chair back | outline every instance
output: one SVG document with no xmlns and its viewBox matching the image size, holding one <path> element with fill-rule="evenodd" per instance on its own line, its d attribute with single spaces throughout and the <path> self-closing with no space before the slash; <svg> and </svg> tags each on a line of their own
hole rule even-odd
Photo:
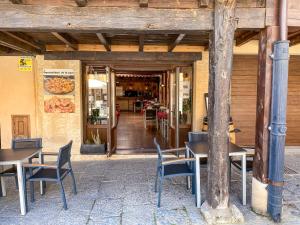
<svg viewBox="0 0 300 225">
<path fill-rule="evenodd" d="M 208 142 L 208 133 L 206 132 L 189 132 L 188 135 L 189 142 Z"/>
<path fill-rule="evenodd" d="M 42 138 L 31 138 L 29 139 L 13 139 L 12 142 L 12 149 L 35 149 L 42 148 Z"/>
<path fill-rule="evenodd" d="M 65 164 L 70 162 L 71 155 L 72 141 L 72 139 L 68 144 L 60 148 L 59 151 L 57 162 L 57 165 L 59 169 L 63 167 Z"/>
<path fill-rule="evenodd" d="M 154 109 L 146 109 L 145 114 L 146 112 L 146 118 L 154 118 L 152 119 L 156 118 L 156 110 Z"/>
<path fill-rule="evenodd" d="M 162 154 L 161 149 L 159 143 L 158 143 L 156 138 L 154 138 L 154 143 L 156 147 L 159 161 L 161 162 L 162 160 Z"/>
<path fill-rule="evenodd" d="M 135 103 L 135 107 L 140 108 L 142 107 L 142 102 L 140 101 L 136 101 Z"/>
</svg>

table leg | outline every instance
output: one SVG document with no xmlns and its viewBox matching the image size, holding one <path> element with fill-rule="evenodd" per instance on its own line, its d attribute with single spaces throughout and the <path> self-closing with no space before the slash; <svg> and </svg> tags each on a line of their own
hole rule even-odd
<svg viewBox="0 0 300 225">
<path fill-rule="evenodd" d="M 42 181 L 40 181 L 40 194 L 43 195 L 44 195 L 44 182 Z M 39 155 L 39 163 L 41 164 L 45 163 L 43 161 L 42 155 L 42 152 L 40 152 Z"/>
<path fill-rule="evenodd" d="M 196 156 L 196 175 L 195 173 L 196 179 L 196 207 L 199 208 L 201 207 L 201 195 L 200 178 L 200 156 L 199 158 L 196 154 L 195 158 Z"/>
<path fill-rule="evenodd" d="M 4 177 L 1 177 L 1 184 L 2 196 L 4 196 L 5 198 L 6 194 L 6 187 Z"/>
<path fill-rule="evenodd" d="M 25 196 L 24 182 L 23 177 L 23 173 L 22 162 L 18 162 L 17 165 L 17 173 L 18 181 L 19 191 L 20 207 L 21 211 L 21 215 L 25 215 L 26 213 Z"/>
<path fill-rule="evenodd" d="M 191 187 L 191 178 L 189 175 L 187 178 L 187 184 L 189 190 Z M 190 158 L 190 154 L 188 148 L 186 148 L 186 158 Z M 187 162 L 188 166 L 190 167 L 191 166 L 190 162 Z"/>
<path fill-rule="evenodd" d="M 245 205 L 246 205 L 246 154 L 243 154 L 242 157 L 242 204 Z"/>
</svg>

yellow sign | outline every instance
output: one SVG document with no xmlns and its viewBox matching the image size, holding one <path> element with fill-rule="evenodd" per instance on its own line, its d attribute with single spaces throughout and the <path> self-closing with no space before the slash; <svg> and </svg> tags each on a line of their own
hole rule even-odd
<svg viewBox="0 0 300 225">
<path fill-rule="evenodd" d="M 19 60 L 19 71 L 24 72 L 28 72 L 32 71 L 32 57 L 20 57 Z"/>
</svg>

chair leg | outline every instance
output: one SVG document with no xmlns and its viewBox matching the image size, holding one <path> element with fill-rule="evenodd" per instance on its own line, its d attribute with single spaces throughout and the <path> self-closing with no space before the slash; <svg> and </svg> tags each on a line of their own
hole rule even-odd
<svg viewBox="0 0 300 225">
<path fill-rule="evenodd" d="M 159 171 L 159 167 L 157 167 L 156 175 L 155 182 L 155 193 L 157 193 L 157 184 Z"/>
<path fill-rule="evenodd" d="M 24 167 L 23 172 L 23 177 L 24 189 L 25 203 L 26 212 L 28 212 L 28 208 L 27 193 L 27 184 L 26 180 L 27 182 L 26 175 L 26 170 Z"/>
<path fill-rule="evenodd" d="M 34 182 L 32 181 L 30 181 L 30 188 L 31 200 L 32 204 L 35 200 L 34 193 Z"/>
<path fill-rule="evenodd" d="M 62 180 L 59 180 L 59 182 L 61 189 L 61 195 L 63 202 L 63 207 L 66 211 L 67 210 L 67 206 L 65 194 L 63 185 Z"/>
<path fill-rule="evenodd" d="M 75 194 L 77 194 L 77 190 L 76 186 L 75 177 L 72 169 L 70 172 L 71 174 L 73 186 L 73 194 L 77 195 Z"/>
<path fill-rule="evenodd" d="M 195 187 L 196 183 L 195 176 L 194 174 L 191 178 L 192 182 L 192 194 L 195 194 L 196 186 Z"/>
<path fill-rule="evenodd" d="M 158 207 L 162 206 L 161 205 L 161 195 L 163 183 L 163 177 L 160 177 L 159 189 L 158 198 Z"/>
<path fill-rule="evenodd" d="M 18 190 L 19 188 L 18 184 L 18 180 L 17 176 L 14 176 L 15 180 L 16 189 Z"/>
</svg>

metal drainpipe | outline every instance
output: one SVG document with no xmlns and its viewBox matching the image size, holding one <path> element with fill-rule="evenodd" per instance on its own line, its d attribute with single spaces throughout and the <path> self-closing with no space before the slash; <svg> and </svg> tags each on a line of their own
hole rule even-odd
<svg viewBox="0 0 300 225">
<path fill-rule="evenodd" d="M 284 181 L 284 158 L 286 129 L 286 113 L 287 101 L 288 79 L 289 53 L 289 41 L 287 41 L 287 0 L 281 0 L 279 12 L 280 18 L 280 40 L 275 42 L 273 48 L 273 53 L 271 56 L 273 63 L 272 90 L 271 112 L 270 119 L 270 124 L 269 128 L 270 132 L 269 155 L 269 174 L 268 197 L 268 212 L 275 223 L 281 221 L 282 207 L 282 196 Z"/>
</svg>

